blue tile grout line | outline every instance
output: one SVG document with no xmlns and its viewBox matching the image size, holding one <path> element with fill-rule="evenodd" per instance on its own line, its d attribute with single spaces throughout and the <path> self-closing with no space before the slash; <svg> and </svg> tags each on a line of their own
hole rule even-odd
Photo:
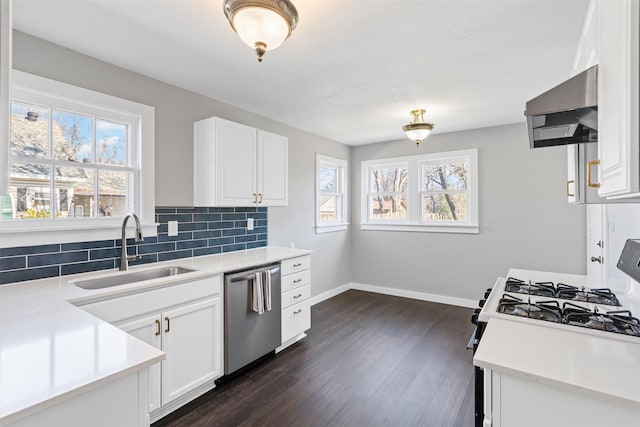
<svg viewBox="0 0 640 427">
<path fill-rule="evenodd" d="M 130 261 L 130 266 L 211 254 L 217 254 L 266 246 L 268 230 L 267 207 L 227 207 L 223 208 L 207 207 L 155 207 L 155 218 L 158 225 L 158 237 L 149 237 L 136 244 L 132 239 L 127 239 L 128 254 L 142 255 L 142 260 Z M 7 248 L 0 248 L 0 285 L 10 283 L 78 273 L 118 268 L 121 249 L 121 239 L 106 240 Z M 178 236 L 168 236 L 168 221 L 178 221 Z M 250 231 L 246 229 L 247 218 L 254 218 L 255 228 Z"/>
</svg>

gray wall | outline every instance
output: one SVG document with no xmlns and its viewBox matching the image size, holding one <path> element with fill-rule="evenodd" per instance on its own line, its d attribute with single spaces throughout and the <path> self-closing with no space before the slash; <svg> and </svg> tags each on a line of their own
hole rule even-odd
<svg viewBox="0 0 640 427">
<path fill-rule="evenodd" d="M 318 235 L 314 231 L 314 196 L 315 152 L 349 160 L 350 147 L 299 130 L 200 95 L 109 64 L 16 31 L 14 35 L 14 68 L 23 71 L 153 106 L 156 110 L 156 206 L 193 206 L 193 188 L 192 178 L 193 158 L 193 122 L 206 117 L 217 116 L 287 136 L 289 140 L 289 207 L 269 208 L 269 244 L 285 246 L 293 242 L 296 247 L 314 250 L 312 276 L 313 296 L 350 281 L 351 245 L 348 231 Z M 218 74 L 212 69 L 211 78 L 224 78 L 223 70 Z"/>
<path fill-rule="evenodd" d="M 366 160 L 478 147 L 479 163 L 479 210 L 480 234 L 416 233 L 360 230 L 360 199 L 357 191 L 352 191 L 351 205 L 352 239 L 352 282 L 389 287 L 419 292 L 477 300 L 484 289 L 493 285 L 497 276 L 504 275 L 510 267 L 585 274 L 586 240 L 585 207 L 570 205 L 566 202 L 565 188 L 566 178 L 566 147 L 557 147 L 529 150 L 525 124 L 517 124 L 438 135 L 432 135 L 417 148 L 408 140 L 355 147 L 352 152 L 351 177 L 354 189 L 360 188 L 360 162 Z"/>
</svg>

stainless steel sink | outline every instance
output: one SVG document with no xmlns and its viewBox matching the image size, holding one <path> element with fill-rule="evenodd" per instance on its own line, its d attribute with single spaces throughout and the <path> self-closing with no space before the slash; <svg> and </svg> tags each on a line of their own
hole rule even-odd
<svg viewBox="0 0 640 427">
<path fill-rule="evenodd" d="M 174 276 L 182 274 L 197 271 L 194 269 L 183 267 L 162 267 L 159 268 L 148 270 L 132 272 L 110 276 L 72 282 L 74 285 L 83 289 L 92 290 L 151 280 L 170 276 Z"/>
</svg>

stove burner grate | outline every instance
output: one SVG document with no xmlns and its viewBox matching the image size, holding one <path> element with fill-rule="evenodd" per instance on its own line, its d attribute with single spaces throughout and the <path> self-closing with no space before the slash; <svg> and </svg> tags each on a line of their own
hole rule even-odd
<svg viewBox="0 0 640 427">
<path fill-rule="evenodd" d="M 612 311 L 604 313 L 598 311 L 597 306 L 594 310 L 590 310 L 571 303 L 565 303 L 563 306 L 563 319 L 564 323 L 577 326 L 640 337 L 640 320 L 632 316 L 631 312 L 627 310 L 616 311 Z"/>
<path fill-rule="evenodd" d="M 500 300 L 498 306 L 497 311 L 503 313 L 511 315 L 560 323 L 562 322 L 562 313 L 559 305 L 557 301 L 541 301 L 534 303 L 530 301 L 524 301 L 518 298 L 505 294 Z"/>
<path fill-rule="evenodd" d="M 615 294 L 610 289 L 602 288 L 595 289 L 581 288 L 561 283 L 557 283 L 557 297 L 562 299 L 586 302 L 606 305 L 621 306 Z"/>
<path fill-rule="evenodd" d="M 526 282 L 522 280 L 510 277 L 505 281 L 505 291 L 508 292 L 548 297 L 552 298 L 556 296 L 556 291 L 553 282 L 537 282 L 533 283 L 530 281 Z"/>
</svg>

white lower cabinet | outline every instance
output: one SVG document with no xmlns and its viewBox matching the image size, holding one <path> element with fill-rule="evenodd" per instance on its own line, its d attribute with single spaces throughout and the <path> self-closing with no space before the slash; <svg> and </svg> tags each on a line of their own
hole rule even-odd
<svg viewBox="0 0 640 427">
<path fill-rule="evenodd" d="M 304 256 L 281 261 L 281 287 L 282 291 L 281 300 L 282 311 L 281 324 L 281 332 L 282 346 L 277 350 L 279 351 L 294 343 L 305 336 L 304 332 L 311 328 L 311 306 L 310 302 L 311 290 L 310 257 L 309 254 Z"/>
<path fill-rule="evenodd" d="M 158 348 L 166 353 L 166 360 L 149 368 L 149 412 L 152 412 L 182 396 L 196 387 L 221 376 L 220 327 L 221 301 L 218 297 L 186 305 L 170 310 L 124 323 L 116 326 L 145 342 Z"/>
<path fill-rule="evenodd" d="M 543 383 L 537 380 L 514 376 L 498 371 L 485 370 L 485 382 L 489 374 L 489 394 L 485 386 L 485 396 L 491 396 L 489 405 L 485 399 L 485 416 L 483 427 L 558 427 L 569 426 L 592 427 L 612 426 L 621 427 L 637 427 L 640 416 L 640 409 L 633 406 L 606 400 L 601 397 L 590 395 L 581 390 L 571 391 L 565 384 L 563 388 Z"/>
<path fill-rule="evenodd" d="M 223 375 L 223 326 L 220 277 L 216 276 L 190 282 L 180 283 L 162 288 L 81 306 L 85 310 L 129 333 L 144 342 L 164 351 L 166 355 L 165 360 L 148 368 L 148 411 L 151 415 L 152 422 L 166 415 L 215 386 L 214 380 Z"/>
</svg>

